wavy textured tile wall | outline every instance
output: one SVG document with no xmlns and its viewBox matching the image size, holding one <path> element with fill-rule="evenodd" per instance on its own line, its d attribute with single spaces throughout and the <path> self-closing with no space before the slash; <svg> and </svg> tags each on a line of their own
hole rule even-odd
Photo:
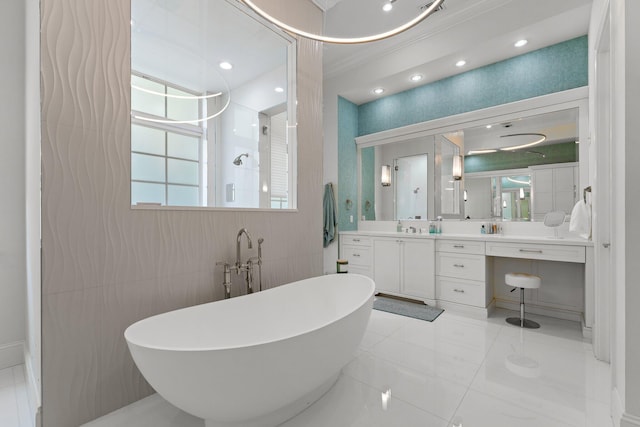
<svg viewBox="0 0 640 427">
<path fill-rule="evenodd" d="M 322 273 L 322 165 L 316 160 L 322 157 L 322 101 L 321 49 L 318 43 L 300 41 L 298 57 L 298 164 L 298 213 L 130 210 L 129 201 L 129 63 L 130 0 L 41 0 L 42 143 L 43 321 L 43 419 L 45 427 L 74 427 L 148 395 L 153 391 L 136 370 L 123 337 L 124 328 L 137 320 L 164 311 L 222 298 L 221 272 L 214 268 L 215 261 L 235 258 L 235 233 L 244 225 L 256 236 L 264 236 L 265 265 L 262 280 L 266 288 Z M 241 280 L 235 278 L 236 289 L 241 289 Z M 303 16 L 319 21 L 320 16 Z"/>
</svg>

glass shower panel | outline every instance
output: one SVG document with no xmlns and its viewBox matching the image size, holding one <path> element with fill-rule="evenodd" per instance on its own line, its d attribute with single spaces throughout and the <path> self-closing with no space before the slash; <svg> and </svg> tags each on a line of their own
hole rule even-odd
<svg viewBox="0 0 640 427">
<path fill-rule="evenodd" d="M 397 158 L 395 161 L 395 183 L 396 213 L 395 220 L 412 219 L 427 219 L 428 172 L 428 158 L 427 154 L 421 154 L 412 156 Z"/>
</svg>

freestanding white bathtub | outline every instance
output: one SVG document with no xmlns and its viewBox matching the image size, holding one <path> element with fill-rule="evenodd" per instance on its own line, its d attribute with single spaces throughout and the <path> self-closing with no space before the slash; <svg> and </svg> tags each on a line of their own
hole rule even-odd
<svg viewBox="0 0 640 427">
<path fill-rule="evenodd" d="M 134 361 L 146 379 L 163 398 L 186 412 L 205 419 L 207 427 L 265 427 L 278 425 L 305 409 L 324 394 L 335 383 L 341 370 L 352 358 L 362 338 L 371 313 L 375 288 L 374 281 L 364 276 L 349 274 L 336 274 L 307 279 L 249 295 L 186 308 L 147 318 L 130 326 L 124 334 Z"/>
</svg>

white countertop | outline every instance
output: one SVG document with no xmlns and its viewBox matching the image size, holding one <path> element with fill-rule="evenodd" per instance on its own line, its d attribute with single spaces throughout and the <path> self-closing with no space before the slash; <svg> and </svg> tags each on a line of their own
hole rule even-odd
<svg viewBox="0 0 640 427">
<path fill-rule="evenodd" d="M 579 246 L 592 247 L 594 242 L 577 237 L 563 237 L 559 238 L 549 237 L 542 237 L 530 235 L 481 234 L 459 234 L 453 233 L 431 234 L 410 233 L 402 232 L 370 231 L 341 231 L 340 234 L 349 235 L 360 235 L 386 237 L 405 238 L 432 239 L 439 240 L 439 239 L 458 240 L 495 242 L 516 243 L 543 244 L 556 245 Z"/>
</svg>

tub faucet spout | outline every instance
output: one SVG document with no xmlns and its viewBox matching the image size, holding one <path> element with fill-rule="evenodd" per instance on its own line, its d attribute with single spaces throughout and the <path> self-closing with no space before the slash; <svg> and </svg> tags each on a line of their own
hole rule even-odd
<svg viewBox="0 0 640 427">
<path fill-rule="evenodd" d="M 248 248 L 252 250 L 252 241 L 249 233 L 246 228 L 243 228 L 238 231 L 237 237 L 236 256 L 237 254 L 236 263 L 236 270 L 239 275 L 242 268 L 241 253 L 241 249 L 240 247 L 242 234 L 245 234 L 248 242 Z"/>
</svg>

